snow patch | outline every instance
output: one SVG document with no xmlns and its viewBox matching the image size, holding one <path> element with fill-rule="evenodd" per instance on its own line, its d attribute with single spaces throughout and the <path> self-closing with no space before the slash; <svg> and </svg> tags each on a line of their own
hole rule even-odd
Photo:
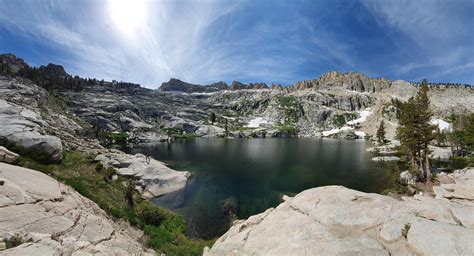
<svg viewBox="0 0 474 256">
<path fill-rule="evenodd" d="M 435 125 L 442 131 L 451 131 L 451 124 L 441 119 L 432 119 L 431 122 L 431 124 Z"/>
<path fill-rule="evenodd" d="M 209 96 L 217 93 L 219 91 L 216 91 L 212 92 L 197 92 L 189 93 L 192 95 L 207 95 Z"/>
<path fill-rule="evenodd" d="M 359 118 L 352 120 L 346 123 L 348 125 L 355 125 L 366 121 L 367 117 L 371 115 L 372 113 L 372 112 L 370 108 L 367 108 L 367 109 L 359 111 L 356 112 L 359 114 Z"/>
<path fill-rule="evenodd" d="M 234 117 L 222 116 L 222 118 L 230 120 L 236 120 L 236 118 Z"/>
<path fill-rule="evenodd" d="M 322 132 L 322 136 L 325 137 L 332 135 L 337 134 L 343 131 L 350 130 L 352 130 L 352 128 L 347 126 L 344 126 L 344 127 L 332 129 L 328 131 L 324 131 Z"/>
<path fill-rule="evenodd" d="M 252 128 L 258 128 L 263 124 L 271 124 L 271 122 L 269 122 L 260 117 L 258 117 L 249 121 L 249 123 L 243 127 Z"/>
<path fill-rule="evenodd" d="M 360 137 L 363 138 L 365 138 L 366 134 L 365 132 L 359 131 L 355 131 L 355 134 Z"/>
</svg>

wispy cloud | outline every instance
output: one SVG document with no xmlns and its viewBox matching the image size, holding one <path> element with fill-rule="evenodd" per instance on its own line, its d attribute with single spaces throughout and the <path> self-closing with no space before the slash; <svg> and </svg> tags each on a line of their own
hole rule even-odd
<svg viewBox="0 0 474 256">
<path fill-rule="evenodd" d="M 470 56 L 474 56 L 474 48 L 472 42 L 474 42 L 474 19 L 472 15 L 474 11 L 474 2 L 461 0 L 452 2 L 437 0 L 429 0 L 411 1 L 407 0 L 393 1 L 386 1 L 364 0 L 364 4 L 373 14 L 380 26 L 385 27 L 387 31 L 391 31 L 392 39 L 402 41 L 401 47 L 408 48 L 408 54 L 405 60 L 392 65 L 397 75 L 410 75 L 416 79 L 421 78 L 447 79 L 450 71 L 471 69 L 474 74 L 474 69 L 465 63 L 472 61 Z M 404 40 L 400 35 L 408 36 L 409 40 Z M 474 81 L 471 77 L 470 82 Z"/>
<path fill-rule="evenodd" d="M 445 1 L 380 1 L 366 0 L 350 2 L 344 1 L 317 2 L 300 0 L 290 1 L 252 1 L 246 0 L 228 1 L 206 0 L 102 0 L 98 1 L 82 0 L 26 0 L 22 1 L 2 0 L 0 6 L 0 28 L 11 32 L 11 36 L 0 35 L 0 45 L 7 44 L 14 50 L 16 41 L 34 42 L 49 52 L 36 52 L 43 62 L 54 61 L 66 66 L 69 72 L 83 76 L 138 82 L 149 87 L 156 87 L 173 76 L 193 83 L 209 83 L 220 80 L 228 81 L 239 80 L 246 82 L 277 82 L 289 84 L 298 80 L 313 78 L 330 69 L 363 71 L 369 74 L 382 74 L 398 79 L 411 79 L 425 77 L 436 79 L 469 81 L 474 83 L 472 61 L 469 56 L 474 56 L 472 22 L 473 2 L 460 0 L 453 4 Z"/>
</svg>

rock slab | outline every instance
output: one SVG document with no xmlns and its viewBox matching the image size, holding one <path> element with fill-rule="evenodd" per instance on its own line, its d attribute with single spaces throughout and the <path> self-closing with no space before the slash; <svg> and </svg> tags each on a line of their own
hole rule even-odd
<svg viewBox="0 0 474 256">
<path fill-rule="evenodd" d="M 473 188 L 474 169 L 466 169 L 454 174 L 459 186 L 452 189 L 457 194 L 437 199 L 427 196 L 407 197 L 400 201 L 384 195 L 365 193 L 339 186 L 318 187 L 304 191 L 292 198 L 285 196 L 285 202 L 260 214 L 252 216 L 246 220 L 237 220 L 229 231 L 219 238 L 210 250 L 205 250 L 205 255 L 401 255 L 471 255 L 474 251 L 474 228 L 473 223 L 474 205 L 466 194 L 474 195 L 467 187 Z"/>
<path fill-rule="evenodd" d="M 123 175 L 134 176 L 138 178 L 138 185 L 140 185 L 143 198 L 149 199 L 182 189 L 186 186 L 187 180 L 191 175 L 189 172 L 181 172 L 171 169 L 161 162 L 141 154 L 130 155 L 116 150 L 112 150 L 108 152 L 97 156 L 96 160 L 100 161 L 105 167 L 114 167 L 119 175 Z"/>
<path fill-rule="evenodd" d="M 101 255 L 151 255 L 138 241 L 137 230 L 131 232 L 132 228 L 125 224 L 116 223 L 107 217 L 106 213 L 94 203 L 69 187 L 40 172 L 0 162 L 0 178 L 6 182 L 0 189 L 0 237 L 7 239 L 14 237 L 20 237 L 23 242 L 21 245 L 2 251 L 2 255 L 90 255 L 94 254 Z"/>
</svg>

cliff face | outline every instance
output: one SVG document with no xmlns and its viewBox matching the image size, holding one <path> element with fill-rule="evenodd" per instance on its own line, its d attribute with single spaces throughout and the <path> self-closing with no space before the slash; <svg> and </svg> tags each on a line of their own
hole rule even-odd
<svg viewBox="0 0 474 256">
<path fill-rule="evenodd" d="M 218 239 L 211 249 L 206 251 L 204 255 L 347 255 L 351 254 L 364 255 L 470 255 L 474 250 L 474 203 L 474 168 L 454 172 L 444 178 L 448 183 L 434 188 L 436 195 L 420 195 L 404 198 L 400 201 L 382 195 L 365 193 L 338 186 L 328 186 L 306 190 L 291 198 L 285 196 L 283 203 L 260 214 L 252 216 L 245 220 L 237 220 L 229 231 Z"/>
</svg>

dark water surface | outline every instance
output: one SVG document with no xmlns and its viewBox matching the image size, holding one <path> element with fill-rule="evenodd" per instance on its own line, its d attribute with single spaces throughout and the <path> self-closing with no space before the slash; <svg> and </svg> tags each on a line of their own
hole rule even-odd
<svg viewBox="0 0 474 256">
<path fill-rule="evenodd" d="M 176 141 L 170 144 L 164 143 L 140 145 L 128 150 L 129 153 L 144 153 L 164 162 L 176 170 L 193 172 L 193 176 L 184 190 L 169 194 L 155 199 L 155 203 L 183 214 L 189 226 L 188 231 L 192 236 L 211 237 L 219 235 L 226 231 L 232 218 L 246 218 L 279 204 L 282 194 L 292 195 L 313 187 L 328 185 L 340 185 L 367 192 L 380 192 L 386 188 L 394 165 L 378 163 L 371 161 L 372 154 L 366 152 L 366 148 L 372 145 L 363 140 L 341 140 L 308 138 L 286 139 L 201 139 Z"/>
</svg>

